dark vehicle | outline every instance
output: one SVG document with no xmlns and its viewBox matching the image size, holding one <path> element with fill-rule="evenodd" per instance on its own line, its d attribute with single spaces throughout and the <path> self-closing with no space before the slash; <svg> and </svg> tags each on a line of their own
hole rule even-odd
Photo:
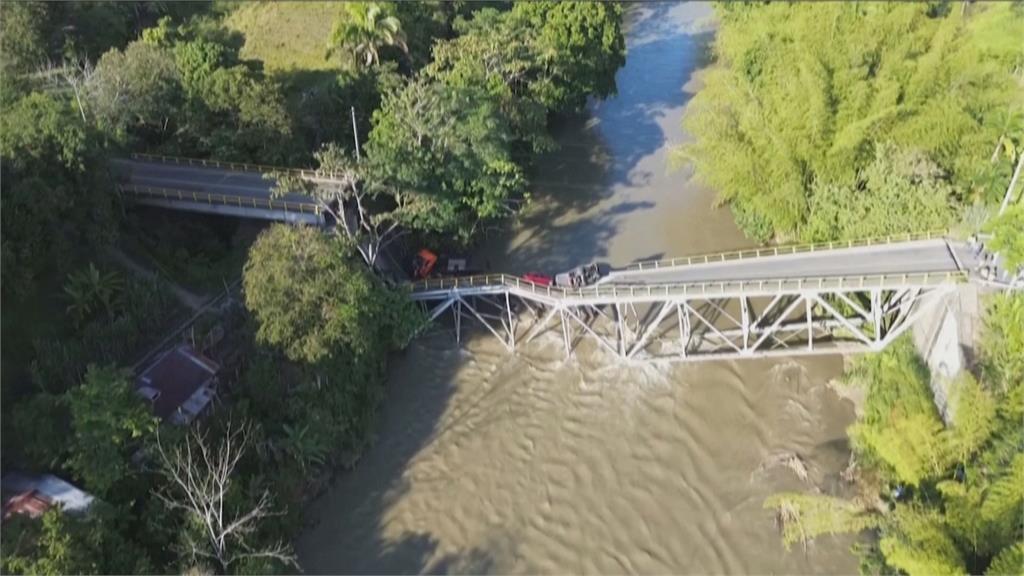
<svg viewBox="0 0 1024 576">
<path fill-rule="evenodd" d="M 608 274 L 611 269 L 605 264 L 592 263 L 574 268 L 566 272 L 555 275 L 554 284 L 561 287 L 578 288 L 595 284 Z"/>
<path fill-rule="evenodd" d="M 469 259 L 461 256 L 439 256 L 428 249 L 420 249 L 413 258 L 412 265 L 412 273 L 414 278 L 420 280 L 432 277 L 445 276 L 466 276 L 483 273 L 482 271 L 471 267 Z"/>
</svg>

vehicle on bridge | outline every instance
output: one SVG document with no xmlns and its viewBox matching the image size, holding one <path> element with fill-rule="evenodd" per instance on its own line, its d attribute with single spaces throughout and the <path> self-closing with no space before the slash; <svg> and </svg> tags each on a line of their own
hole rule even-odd
<svg viewBox="0 0 1024 576">
<path fill-rule="evenodd" d="M 483 273 L 483 271 L 472 266 L 468 257 L 457 255 L 439 255 L 428 249 L 422 248 L 414 256 L 412 262 L 412 274 L 414 279 L 421 280 L 432 277 L 465 276 Z"/>
<path fill-rule="evenodd" d="M 598 282 L 610 273 L 610 268 L 607 264 L 591 263 L 591 264 L 579 266 L 563 273 L 557 274 L 554 279 L 554 285 L 561 287 L 577 288 L 594 284 Z"/>
<path fill-rule="evenodd" d="M 523 275 L 523 278 L 528 281 L 541 286 L 549 286 L 553 284 L 553 279 L 551 276 L 537 272 L 530 272 Z"/>
</svg>

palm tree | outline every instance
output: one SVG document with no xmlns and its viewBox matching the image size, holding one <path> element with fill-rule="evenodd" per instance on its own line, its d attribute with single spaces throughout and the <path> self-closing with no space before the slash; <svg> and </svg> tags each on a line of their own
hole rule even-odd
<svg viewBox="0 0 1024 576">
<path fill-rule="evenodd" d="M 327 54 L 329 58 L 338 50 L 351 53 L 357 66 L 369 67 L 378 64 L 380 60 L 379 49 L 386 46 L 396 46 L 408 55 L 408 50 L 399 19 L 385 12 L 381 5 L 374 3 L 364 4 L 358 3 L 348 5 L 348 11 L 335 24 Z"/>
<path fill-rule="evenodd" d="M 98 307 L 102 307 L 108 315 L 112 314 L 115 305 L 120 296 L 123 286 L 122 278 L 114 271 L 102 272 L 96 268 L 94 264 L 90 263 L 88 268 L 69 275 L 63 288 L 65 293 L 70 301 L 67 310 L 79 323 L 88 318 Z"/>
</svg>

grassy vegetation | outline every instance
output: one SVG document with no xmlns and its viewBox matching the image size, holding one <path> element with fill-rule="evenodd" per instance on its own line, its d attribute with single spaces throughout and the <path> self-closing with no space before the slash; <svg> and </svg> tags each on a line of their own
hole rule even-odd
<svg viewBox="0 0 1024 576">
<path fill-rule="evenodd" d="M 127 220 L 118 244 L 121 249 L 136 261 L 198 295 L 209 294 L 223 290 L 225 285 L 240 277 L 250 246 L 265 224 L 259 221 L 241 221 L 213 216 L 184 215 L 157 210 L 135 210 Z"/>
<path fill-rule="evenodd" d="M 327 44 L 335 19 L 346 10 L 343 3 L 327 2 L 261 2 L 240 4 L 225 20 L 226 27 L 245 35 L 245 43 L 241 51 L 242 58 L 263 61 L 266 72 L 310 70 L 328 70 L 338 67 L 325 58 Z"/>
</svg>

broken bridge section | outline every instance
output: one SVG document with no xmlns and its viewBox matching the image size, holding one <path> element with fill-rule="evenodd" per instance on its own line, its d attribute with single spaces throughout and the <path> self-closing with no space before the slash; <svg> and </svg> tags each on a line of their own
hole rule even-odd
<svg viewBox="0 0 1024 576">
<path fill-rule="evenodd" d="M 431 281 L 419 284 L 410 297 L 422 304 L 429 320 L 450 317 L 457 342 L 461 340 L 466 322 L 476 323 L 512 350 L 551 330 L 560 332 L 567 357 L 582 341 L 589 340 L 619 358 L 693 360 L 880 350 L 897 338 L 964 278 L 959 272 L 917 274 L 894 277 L 844 277 L 816 279 L 739 281 L 715 283 L 622 286 L 613 284 L 574 289 L 537 285 L 517 277 L 498 275 Z"/>
</svg>

